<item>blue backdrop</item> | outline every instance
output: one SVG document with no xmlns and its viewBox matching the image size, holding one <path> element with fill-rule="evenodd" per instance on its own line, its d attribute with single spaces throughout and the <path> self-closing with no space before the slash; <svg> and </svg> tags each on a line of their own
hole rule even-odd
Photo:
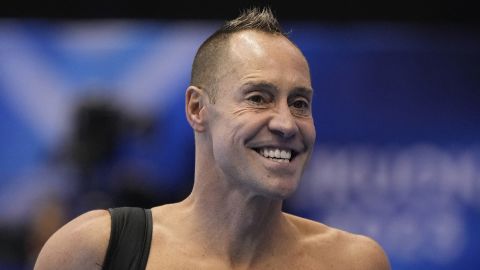
<svg viewBox="0 0 480 270">
<path fill-rule="evenodd" d="M 285 205 L 286 210 L 334 226 L 371 236 L 382 244 L 389 256 L 394 269 L 478 269 L 480 265 L 480 122 L 480 34 L 474 27 L 458 24 L 341 23 L 333 24 L 290 22 L 284 26 L 309 60 L 314 90 L 314 115 L 317 132 L 316 149 L 299 190 Z M 187 21 L 163 22 L 141 21 L 105 21 L 61 22 L 0 20 L 0 214 L 0 228 L 8 235 L 8 228 L 30 223 L 38 206 L 52 196 L 75 198 L 82 185 L 69 179 L 79 170 L 68 162 L 57 163 L 63 149 L 74 138 L 79 106 L 93 100 L 117 108 L 129 119 L 128 132 L 121 133 L 108 160 L 95 165 L 95 172 L 89 171 L 92 186 L 104 191 L 115 187 L 115 177 L 132 171 L 145 177 L 133 184 L 146 186 L 158 196 L 166 196 L 180 187 L 185 192 L 165 200 L 180 198 L 188 192 L 193 172 L 193 136 L 184 116 L 184 91 L 188 85 L 190 66 L 196 49 L 220 22 L 212 21 Z M 21 269 L 33 259 L 16 255 L 3 246 L 0 256 L 0 269 Z M 89 208 L 74 199 L 72 205 L 80 212 Z"/>
</svg>

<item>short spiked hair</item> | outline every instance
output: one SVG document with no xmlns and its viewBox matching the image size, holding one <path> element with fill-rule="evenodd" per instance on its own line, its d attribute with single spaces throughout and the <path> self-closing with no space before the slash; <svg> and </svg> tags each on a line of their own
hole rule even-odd
<svg viewBox="0 0 480 270">
<path fill-rule="evenodd" d="M 217 91 L 217 75 L 221 63 L 227 55 L 228 47 L 228 41 L 232 34 L 246 30 L 254 30 L 276 35 L 281 35 L 288 38 L 286 33 L 284 33 L 277 19 L 270 8 L 267 7 L 263 8 L 253 8 L 245 10 L 236 18 L 226 22 L 215 32 L 201 44 L 195 56 L 192 67 L 190 84 L 205 89 L 207 92 L 211 102 L 215 102 Z"/>
</svg>

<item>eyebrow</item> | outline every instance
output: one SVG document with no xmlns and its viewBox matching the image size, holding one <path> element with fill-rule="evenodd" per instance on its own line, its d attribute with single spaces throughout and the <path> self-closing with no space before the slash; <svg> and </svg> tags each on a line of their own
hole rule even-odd
<svg viewBox="0 0 480 270">
<path fill-rule="evenodd" d="M 279 92 L 279 91 L 278 87 L 271 83 L 267 82 L 248 82 L 241 86 L 241 89 L 245 91 L 252 90 L 250 89 L 268 90 L 272 91 Z M 296 87 L 291 91 L 297 94 L 302 94 L 310 97 L 311 96 L 313 95 L 313 90 L 312 88 L 302 87 Z"/>
<path fill-rule="evenodd" d="M 293 89 L 293 93 L 303 95 L 310 98 L 313 96 L 313 89 L 311 88 L 299 87 L 297 87 Z"/>
</svg>

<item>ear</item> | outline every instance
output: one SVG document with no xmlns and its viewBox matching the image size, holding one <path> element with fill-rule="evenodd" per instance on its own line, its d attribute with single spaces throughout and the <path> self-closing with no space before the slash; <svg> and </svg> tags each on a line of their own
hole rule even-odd
<svg viewBox="0 0 480 270">
<path fill-rule="evenodd" d="M 188 121 L 193 129 L 197 132 L 201 132 L 205 131 L 207 121 L 206 106 L 205 106 L 208 99 L 207 94 L 205 91 L 195 86 L 189 86 L 186 91 L 185 102 L 186 116 Z"/>
</svg>

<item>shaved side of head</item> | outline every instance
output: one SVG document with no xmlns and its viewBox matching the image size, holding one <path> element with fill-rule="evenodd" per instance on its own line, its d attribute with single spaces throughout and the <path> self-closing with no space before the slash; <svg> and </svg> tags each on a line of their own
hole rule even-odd
<svg viewBox="0 0 480 270">
<path fill-rule="evenodd" d="M 277 35 L 282 35 L 289 39 L 282 30 L 278 21 L 269 8 L 254 8 L 245 10 L 238 18 L 225 22 L 223 26 L 202 43 L 196 54 L 192 67 L 191 78 L 190 84 L 205 90 L 208 94 L 210 101 L 215 104 L 218 90 L 217 83 L 222 70 L 222 65 L 228 63 L 229 39 L 234 34 L 246 30 L 254 30 Z"/>
</svg>

